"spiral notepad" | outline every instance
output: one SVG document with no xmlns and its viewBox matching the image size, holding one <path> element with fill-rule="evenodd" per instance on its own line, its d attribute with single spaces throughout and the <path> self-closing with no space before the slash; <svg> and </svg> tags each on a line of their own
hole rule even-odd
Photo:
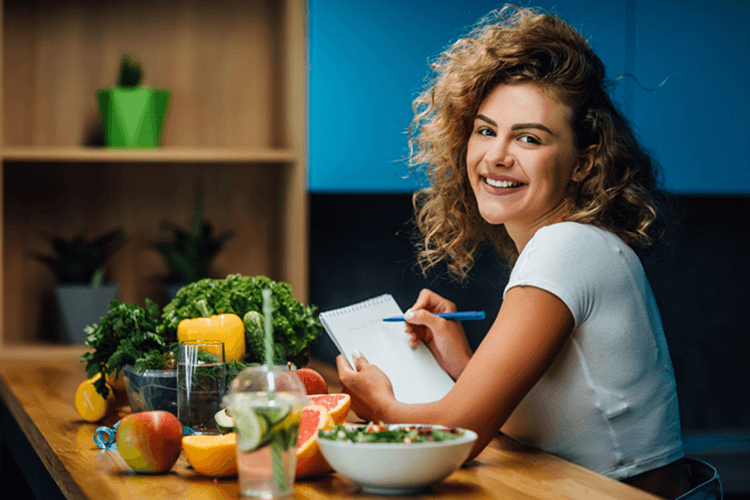
<svg viewBox="0 0 750 500">
<path fill-rule="evenodd" d="M 321 313 L 319 317 L 326 331 L 338 349 L 347 359 L 352 367 L 354 365 L 351 355 L 354 350 L 358 350 L 373 364 L 382 370 L 391 381 L 396 399 L 406 403 L 426 403 L 441 399 L 454 385 L 453 379 L 444 371 L 428 348 L 421 341 L 416 348 L 411 348 L 409 335 L 404 332 L 404 323 L 383 322 L 386 317 L 402 316 L 403 312 L 391 294 L 385 294 L 350 306 Z"/>
</svg>

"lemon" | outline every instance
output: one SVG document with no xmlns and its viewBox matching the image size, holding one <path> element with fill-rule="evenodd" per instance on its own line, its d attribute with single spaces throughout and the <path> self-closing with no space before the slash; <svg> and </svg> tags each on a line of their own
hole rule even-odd
<svg viewBox="0 0 750 500">
<path fill-rule="evenodd" d="M 76 392 L 75 399 L 75 406 L 80 416 L 85 420 L 89 422 L 98 422 L 111 414 L 115 408 L 115 398 L 113 390 L 107 385 L 109 389 L 108 397 L 105 400 L 95 389 L 94 382 L 100 378 L 102 374 L 97 374 L 92 378 L 86 380 L 80 384 Z"/>
</svg>

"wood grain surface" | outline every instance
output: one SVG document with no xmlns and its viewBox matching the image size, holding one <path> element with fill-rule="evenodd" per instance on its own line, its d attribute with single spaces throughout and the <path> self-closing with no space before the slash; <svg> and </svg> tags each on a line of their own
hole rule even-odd
<svg viewBox="0 0 750 500">
<path fill-rule="evenodd" d="M 238 497 L 238 486 L 236 478 L 214 480 L 201 476 L 190 467 L 183 455 L 171 471 L 160 475 L 134 474 L 115 451 L 99 449 L 94 443 L 93 434 L 100 425 L 111 426 L 130 411 L 128 406 L 121 406 L 116 414 L 95 425 L 81 420 L 74 407 L 74 394 L 79 383 L 85 379 L 84 365 L 78 362 L 86 347 L 63 347 L 28 346 L 4 349 L 0 354 L 0 397 L 64 495 L 70 499 L 118 499 L 149 498 L 172 499 L 221 499 Z M 478 457 L 439 483 L 419 494 L 405 497 L 419 499 L 565 499 L 576 500 L 655 499 L 655 497 L 545 453 L 527 448 L 503 436 L 499 436 Z M 294 498 L 309 500 L 357 498 L 374 499 L 384 497 L 365 493 L 357 486 L 334 472 L 319 477 L 300 480 L 295 484 Z M 335 368 L 312 360 L 310 366 L 323 374 L 332 393 L 340 390 Z"/>
</svg>

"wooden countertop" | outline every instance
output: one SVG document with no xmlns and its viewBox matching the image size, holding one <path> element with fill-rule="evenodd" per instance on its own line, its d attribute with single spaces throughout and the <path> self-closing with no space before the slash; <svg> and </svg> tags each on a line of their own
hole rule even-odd
<svg viewBox="0 0 750 500">
<path fill-rule="evenodd" d="M 136 498 L 185 499 L 211 499 L 238 498 L 237 478 L 214 480 L 198 475 L 182 456 L 170 473 L 160 475 L 143 475 L 133 473 L 114 450 L 100 450 L 93 442 L 94 430 L 101 425 L 111 426 L 130 410 L 124 405 L 116 413 L 96 425 L 80 419 L 74 405 L 75 388 L 85 379 L 85 366 L 78 361 L 87 348 L 66 346 L 6 347 L 0 349 L 0 398 L 66 499 L 132 499 Z M 569 499 L 574 500 L 657 499 L 651 495 L 545 453 L 524 447 L 500 434 L 476 459 L 421 494 L 409 496 L 418 499 Z M 334 472 L 317 478 L 300 480 L 295 484 L 294 498 L 308 500 L 356 498 L 371 499 L 384 497 L 366 493 Z M 320 371 L 328 381 L 332 393 L 340 389 L 334 367 L 313 361 L 310 366 Z"/>
</svg>

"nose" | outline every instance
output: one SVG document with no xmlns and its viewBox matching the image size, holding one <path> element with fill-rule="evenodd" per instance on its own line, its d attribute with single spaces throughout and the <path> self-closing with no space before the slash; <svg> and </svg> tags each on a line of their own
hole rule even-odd
<svg viewBox="0 0 750 500">
<path fill-rule="evenodd" d="M 509 143 L 501 138 L 497 138 L 490 146 L 485 155 L 484 161 L 490 166 L 495 167 L 510 167 L 513 163 L 513 157 L 509 150 Z"/>
</svg>

